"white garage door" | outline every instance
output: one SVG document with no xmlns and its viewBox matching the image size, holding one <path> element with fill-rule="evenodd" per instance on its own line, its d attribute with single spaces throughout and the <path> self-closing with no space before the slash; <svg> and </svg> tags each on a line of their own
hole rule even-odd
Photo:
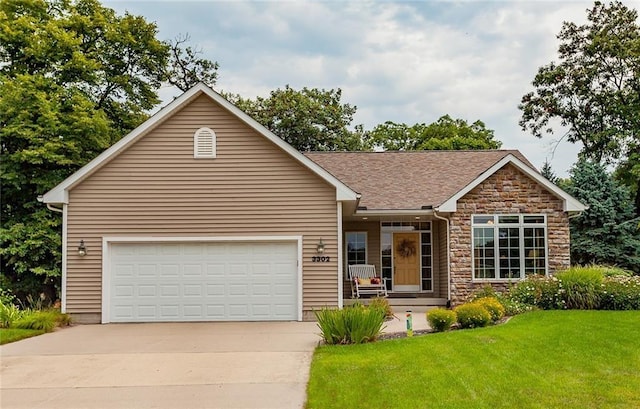
<svg viewBox="0 0 640 409">
<path fill-rule="evenodd" d="M 293 242 L 228 242 L 190 243 L 111 243 L 109 252 L 110 272 L 108 316 L 110 322 L 195 321 L 249 321 L 294 320 L 298 319 L 297 280 L 297 244 Z"/>
</svg>

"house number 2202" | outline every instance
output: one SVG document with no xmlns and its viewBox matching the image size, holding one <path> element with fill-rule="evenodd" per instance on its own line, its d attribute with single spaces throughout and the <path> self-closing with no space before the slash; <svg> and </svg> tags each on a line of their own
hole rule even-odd
<svg viewBox="0 0 640 409">
<path fill-rule="evenodd" d="M 330 262 L 330 257 L 328 256 L 312 256 L 312 262 Z"/>
</svg>

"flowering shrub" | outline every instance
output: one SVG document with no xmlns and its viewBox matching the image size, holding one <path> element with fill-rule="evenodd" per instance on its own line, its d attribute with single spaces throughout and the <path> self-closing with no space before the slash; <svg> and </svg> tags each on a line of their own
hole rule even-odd
<svg viewBox="0 0 640 409">
<path fill-rule="evenodd" d="M 461 327 L 462 328 L 471 328 L 487 326 L 491 321 L 491 315 L 484 306 L 476 302 L 464 304 L 455 308 L 454 311 L 457 316 L 457 320 Z"/>
<path fill-rule="evenodd" d="M 609 310 L 640 310 L 640 276 L 613 276 L 611 277 L 606 277 L 601 285 L 600 309 Z"/>
<path fill-rule="evenodd" d="M 505 309 L 503 305 L 494 297 L 485 297 L 477 300 L 476 302 L 481 305 L 490 313 L 492 322 L 496 322 L 503 318 L 505 313 Z"/>
<path fill-rule="evenodd" d="M 556 277 L 550 276 L 551 277 L 537 275 L 533 275 L 515 285 L 509 292 L 509 297 L 511 300 L 521 304 L 537 307 L 543 309 L 564 309 L 564 304 L 562 296 L 564 292 L 562 284 Z"/>
<path fill-rule="evenodd" d="M 589 266 L 585 267 L 574 267 L 558 273 L 554 276 L 531 276 L 512 287 L 509 292 L 508 299 L 522 305 L 528 305 L 544 309 L 598 309 L 617 310 L 640 309 L 640 276 L 633 276 L 624 270 L 613 267 Z"/>
<path fill-rule="evenodd" d="M 452 325 L 456 320 L 456 313 L 453 311 L 441 308 L 437 308 L 429 311 L 425 314 L 428 322 L 432 329 L 436 332 L 441 332 L 449 330 Z"/>
</svg>

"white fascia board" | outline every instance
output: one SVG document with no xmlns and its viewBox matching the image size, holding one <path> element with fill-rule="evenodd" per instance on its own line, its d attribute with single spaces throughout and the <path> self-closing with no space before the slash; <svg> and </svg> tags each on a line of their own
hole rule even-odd
<svg viewBox="0 0 640 409">
<path fill-rule="evenodd" d="M 377 210 L 373 209 L 371 210 L 357 210 L 352 216 L 364 216 L 368 217 L 381 216 L 415 216 L 422 215 L 426 216 L 434 214 L 434 209 L 396 209 L 398 210 L 391 209 Z"/>
<path fill-rule="evenodd" d="M 203 83 L 199 83 L 174 100 L 146 121 L 79 170 L 70 176 L 43 196 L 43 203 L 68 203 L 68 190 L 91 174 L 178 110 L 201 94 L 205 94 L 219 104 L 256 131 L 272 142 L 328 183 L 336 188 L 336 201 L 357 201 L 357 193 L 314 162 L 303 155 L 290 145 L 267 129 L 216 92 Z"/>
<path fill-rule="evenodd" d="M 507 164 L 510 163 L 528 176 L 536 181 L 563 201 L 563 210 L 567 212 L 581 212 L 585 210 L 586 206 L 557 186 L 513 155 L 508 154 L 466 186 L 446 201 L 439 206 L 436 210 L 440 212 L 457 212 L 457 201 Z"/>
</svg>

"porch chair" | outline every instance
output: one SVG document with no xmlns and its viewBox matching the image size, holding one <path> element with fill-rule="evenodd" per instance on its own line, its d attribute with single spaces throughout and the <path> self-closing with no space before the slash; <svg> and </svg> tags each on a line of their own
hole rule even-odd
<svg viewBox="0 0 640 409">
<path fill-rule="evenodd" d="M 356 264 L 348 266 L 349 279 L 351 284 L 352 298 L 359 298 L 363 294 L 373 294 L 386 297 L 388 296 L 385 281 L 386 280 L 376 275 L 375 266 L 367 264 Z"/>
</svg>

